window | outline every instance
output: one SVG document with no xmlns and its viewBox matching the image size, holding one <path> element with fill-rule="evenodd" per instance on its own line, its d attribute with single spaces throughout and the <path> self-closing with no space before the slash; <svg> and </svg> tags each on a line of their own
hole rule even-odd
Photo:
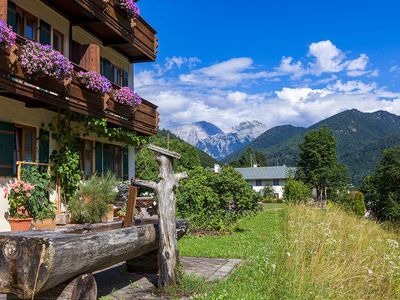
<svg viewBox="0 0 400 300">
<path fill-rule="evenodd" d="M 51 43 L 51 27 L 49 24 L 42 20 L 40 20 L 40 30 L 39 39 L 40 43 L 46 45 L 50 45 Z"/>
<path fill-rule="evenodd" d="M 81 162 L 81 169 L 86 177 L 90 177 L 93 173 L 93 152 L 94 148 L 93 145 L 93 141 L 84 139 L 82 139 L 81 142 L 81 150 L 80 154 Z"/>
<path fill-rule="evenodd" d="M 256 180 L 256 186 L 262 186 L 262 180 Z"/>
<path fill-rule="evenodd" d="M 279 183 L 279 179 L 273 179 L 273 186 L 279 186 L 280 184 Z"/>
<path fill-rule="evenodd" d="M 11 25 L 16 33 L 28 39 L 33 40 L 37 40 L 37 31 L 38 23 L 37 18 L 27 12 L 14 4 L 13 2 L 8 2 L 8 10 L 7 14 L 8 18 L 7 21 L 9 25 Z"/>
<path fill-rule="evenodd" d="M 63 44 L 64 38 L 63 34 L 54 29 L 53 30 L 53 49 L 58 51 L 62 53 L 63 53 Z"/>
<path fill-rule="evenodd" d="M 101 58 L 101 74 L 114 83 L 121 86 L 128 86 L 128 72 L 111 63 L 110 61 L 104 58 Z"/>
<path fill-rule="evenodd" d="M 36 148 L 37 132 L 36 128 L 20 125 L 15 125 L 16 129 L 16 159 L 19 161 L 36 161 Z"/>
</svg>

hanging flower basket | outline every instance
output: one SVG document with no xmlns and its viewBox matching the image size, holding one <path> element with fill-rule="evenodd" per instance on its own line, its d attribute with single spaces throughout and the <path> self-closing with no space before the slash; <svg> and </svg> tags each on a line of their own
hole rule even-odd
<svg viewBox="0 0 400 300">
<path fill-rule="evenodd" d="M 20 219 L 18 218 L 9 218 L 7 219 L 10 225 L 11 229 L 11 231 L 29 231 L 31 228 L 31 226 L 33 218 Z"/>
</svg>

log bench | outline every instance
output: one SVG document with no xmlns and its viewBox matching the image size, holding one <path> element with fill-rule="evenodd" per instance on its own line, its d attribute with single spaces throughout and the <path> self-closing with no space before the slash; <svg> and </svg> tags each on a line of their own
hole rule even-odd
<svg viewBox="0 0 400 300">
<path fill-rule="evenodd" d="M 84 225 L 68 227 L 61 230 L 47 231 L 8 232 L 0 233 L 0 293 L 13 294 L 19 298 L 29 299 L 37 293 L 41 293 L 69 280 L 76 278 L 71 295 L 82 295 L 82 286 L 93 285 L 92 272 L 106 268 L 123 261 L 127 261 L 157 250 L 159 246 L 159 230 L 158 221 L 152 220 L 142 220 L 141 224 L 126 227 L 122 227 L 122 222 L 115 222 L 104 224 Z M 186 232 L 188 225 L 186 221 L 177 220 L 177 238 L 182 237 Z M 94 293 L 95 286 L 85 292 L 87 296 Z"/>
</svg>

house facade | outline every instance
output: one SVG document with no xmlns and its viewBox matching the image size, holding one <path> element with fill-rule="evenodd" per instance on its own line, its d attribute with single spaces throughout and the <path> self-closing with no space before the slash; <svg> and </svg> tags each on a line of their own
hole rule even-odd
<svg viewBox="0 0 400 300">
<path fill-rule="evenodd" d="M 282 166 L 262 167 L 240 168 L 236 168 L 235 170 L 242 174 L 244 178 L 252 187 L 255 191 L 259 192 L 263 190 L 267 186 L 271 186 L 273 189 L 277 197 L 282 198 L 285 184 L 290 175 L 294 174 L 295 168 L 288 167 L 284 165 Z"/>
<path fill-rule="evenodd" d="M 10 230 L 4 214 L 9 208 L 3 193 L 3 187 L 17 176 L 17 161 L 48 163 L 51 153 L 57 149 L 57 144 L 52 138 L 46 125 L 68 112 L 97 119 L 105 119 L 109 128 L 122 128 L 143 136 L 155 135 L 158 127 L 158 117 L 157 106 L 142 98 L 141 104 L 134 108 L 121 105 L 111 98 L 107 99 L 92 92 L 77 78 L 77 73 L 90 71 L 99 73 L 109 80 L 115 92 L 125 86 L 133 89 L 134 77 L 134 63 L 155 61 L 157 51 L 156 31 L 140 16 L 132 19 L 118 6 L 118 0 L 28 0 L 0 0 L 0 19 L 6 21 L 17 35 L 17 47 L 31 41 L 51 46 L 73 63 L 73 77 L 66 90 L 61 91 L 48 82 L 26 77 L 21 70 L 20 48 L 15 52 L 17 59 L 12 69 L 9 65 L 4 64 L 5 53 L 1 52 L 0 77 L 0 231 Z M 110 171 L 123 180 L 134 177 L 135 167 L 135 149 L 131 146 L 92 134 L 81 135 L 77 139 L 81 170 L 86 178 L 94 173 L 101 174 Z"/>
</svg>

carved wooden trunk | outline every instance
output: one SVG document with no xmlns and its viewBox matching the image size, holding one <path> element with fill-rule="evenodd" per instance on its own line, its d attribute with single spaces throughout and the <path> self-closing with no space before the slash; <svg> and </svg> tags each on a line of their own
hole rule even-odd
<svg viewBox="0 0 400 300">
<path fill-rule="evenodd" d="M 81 274 L 93 272 L 153 251 L 158 248 L 158 241 L 159 237 L 158 226 L 156 222 L 121 228 L 123 222 L 115 222 L 111 224 L 102 224 L 94 225 L 89 230 L 86 226 L 73 227 L 69 229 L 49 231 L 8 232 L 0 234 L 0 293 L 8 293 L 13 294 L 23 299 L 31 298 L 33 294 L 45 291 Z M 178 238 L 185 234 L 187 227 L 187 221 L 177 221 L 177 234 Z"/>
</svg>

